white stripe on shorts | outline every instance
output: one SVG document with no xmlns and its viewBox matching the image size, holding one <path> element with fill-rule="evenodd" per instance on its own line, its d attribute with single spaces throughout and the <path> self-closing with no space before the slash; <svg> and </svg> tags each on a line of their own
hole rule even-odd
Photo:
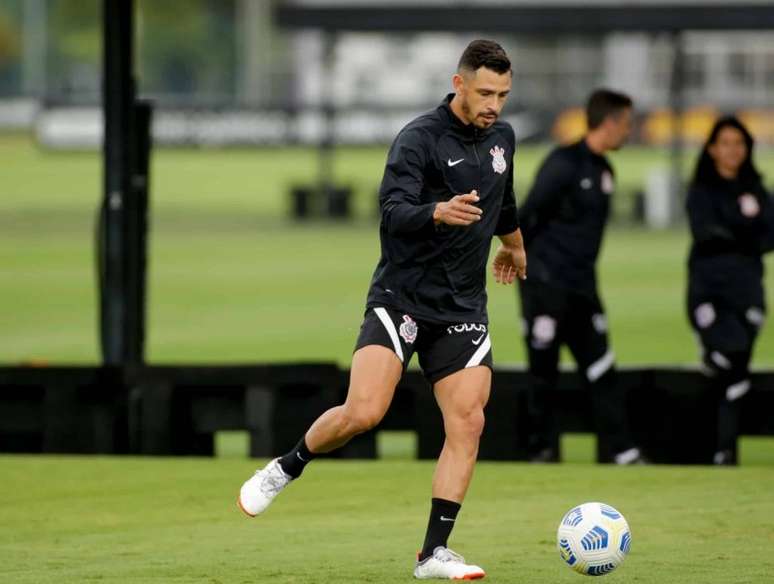
<svg viewBox="0 0 774 584">
<path fill-rule="evenodd" d="M 384 326 L 393 344 L 395 352 L 402 364 L 404 361 L 404 357 L 397 331 L 394 324 L 391 320 L 385 308 L 381 307 L 378 307 L 373 309 L 377 316 Z"/>
<path fill-rule="evenodd" d="M 475 367 L 480 365 L 482 361 L 491 348 L 491 341 L 488 333 L 486 337 L 479 348 L 475 352 L 465 366 L 465 368 Z"/>
</svg>

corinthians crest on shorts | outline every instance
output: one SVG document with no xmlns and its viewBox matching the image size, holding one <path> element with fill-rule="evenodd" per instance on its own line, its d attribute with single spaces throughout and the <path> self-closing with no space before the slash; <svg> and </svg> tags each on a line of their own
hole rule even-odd
<svg viewBox="0 0 774 584">
<path fill-rule="evenodd" d="M 411 317 L 407 315 L 403 315 L 404 322 L 400 325 L 399 329 L 399 333 L 402 338 L 409 344 L 413 344 L 416 339 L 417 335 L 418 328 L 416 323 Z"/>
<path fill-rule="evenodd" d="M 505 150 L 499 146 L 495 146 L 489 151 L 493 158 L 492 165 L 494 172 L 501 174 L 506 170 L 507 166 L 504 156 Z"/>
</svg>

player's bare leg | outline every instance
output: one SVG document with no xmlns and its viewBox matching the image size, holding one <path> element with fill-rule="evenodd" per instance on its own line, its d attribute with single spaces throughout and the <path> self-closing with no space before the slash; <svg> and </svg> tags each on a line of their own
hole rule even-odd
<svg viewBox="0 0 774 584">
<path fill-rule="evenodd" d="M 368 431 L 378 424 L 385 414 L 392 400 L 402 372 L 402 363 L 391 349 L 377 345 L 370 345 L 357 350 L 353 356 L 348 393 L 344 404 L 327 410 L 312 425 L 306 434 L 306 444 L 312 453 L 326 453 L 342 446 L 356 435 Z"/>
<path fill-rule="evenodd" d="M 443 415 L 446 438 L 436 469 L 433 481 L 433 497 L 441 498 L 461 503 L 469 486 L 478 452 L 479 441 L 484 425 L 484 408 L 489 398 L 491 382 L 491 370 L 484 365 L 459 371 L 437 382 L 434 387 L 435 396 Z"/>
<path fill-rule="evenodd" d="M 348 393 L 344 404 L 327 410 L 315 421 L 299 444 L 287 455 L 273 460 L 243 484 L 237 504 L 247 515 L 254 516 L 264 511 L 278 494 L 294 479 L 298 477 L 306 464 L 317 454 L 329 452 L 343 445 L 356 435 L 369 430 L 381 421 L 391 402 L 402 372 L 402 363 L 392 350 L 376 345 L 370 345 L 357 350 L 353 356 Z"/>
<path fill-rule="evenodd" d="M 446 436 L 443 448 L 437 464 L 433 482 L 433 506 L 425 542 L 414 573 L 415 577 L 423 579 L 428 578 L 475 579 L 484 577 L 485 573 L 480 567 L 466 564 L 464 559 L 447 548 L 446 543 L 471 480 L 478 451 L 479 441 L 484 425 L 484 409 L 489 397 L 491 382 L 491 372 L 488 367 L 480 366 L 459 371 L 437 382 L 434 387 L 435 396 L 443 415 Z"/>
</svg>

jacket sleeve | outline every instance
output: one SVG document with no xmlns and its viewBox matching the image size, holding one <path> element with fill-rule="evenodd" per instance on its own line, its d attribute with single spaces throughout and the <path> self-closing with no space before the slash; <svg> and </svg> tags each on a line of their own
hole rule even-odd
<svg viewBox="0 0 774 584">
<path fill-rule="evenodd" d="M 733 233 L 723 222 L 713 205 L 709 194 L 703 189 L 695 186 L 690 189 L 686 202 L 686 206 L 692 237 L 696 246 L 707 252 L 721 252 L 727 249 L 732 249 L 736 243 Z"/>
<path fill-rule="evenodd" d="M 428 147 L 421 131 L 409 129 L 401 132 L 392 145 L 389 152 L 379 195 L 383 223 L 390 234 L 409 233 L 419 231 L 432 226 L 432 219 L 435 203 L 422 203 L 421 195 L 424 183 L 424 170 L 428 160 Z"/>
<path fill-rule="evenodd" d="M 511 158 L 506 184 L 503 195 L 503 200 L 501 210 L 495 230 L 495 235 L 505 235 L 515 232 L 519 227 L 519 216 L 515 198 L 514 185 L 514 169 L 515 148 L 515 135 L 512 141 L 512 151 L 514 154 Z"/>
<path fill-rule="evenodd" d="M 557 151 L 553 151 L 546 159 L 540 168 L 527 198 L 521 208 L 521 218 L 522 230 L 525 240 L 531 240 L 556 213 L 562 196 L 571 185 L 576 173 L 573 163 Z"/>
</svg>

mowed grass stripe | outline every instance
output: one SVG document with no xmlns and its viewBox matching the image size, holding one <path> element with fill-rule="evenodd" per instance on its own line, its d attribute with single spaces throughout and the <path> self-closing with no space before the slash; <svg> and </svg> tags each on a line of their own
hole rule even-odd
<svg viewBox="0 0 774 584">
<path fill-rule="evenodd" d="M 152 362 L 205 363 L 330 360 L 347 366 L 362 318 L 366 292 L 379 252 L 376 225 L 302 227 L 279 226 L 250 232 L 185 234 L 160 232 L 152 235 L 149 277 L 149 317 L 147 355 Z M 0 361 L 10 363 L 34 360 L 82 363 L 98 363 L 96 294 L 92 252 L 83 239 L 81 246 L 73 238 L 0 232 L 0 263 L 2 267 Z M 599 273 L 601 291 L 609 316 L 613 348 L 621 364 L 696 364 L 698 352 L 684 309 L 686 235 L 678 231 L 655 232 L 612 229 L 606 238 Z M 524 350 L 515 288 L 498 286 L 489 280 L 490 321 L 496 363 L 524 364 Z M 756 348 L 753 365 L 761 367 L 774 365 L 774 329 L 765 323 Z M 774 286 L 767 287 L 769 305 L 774 299 Z"/>
</svg>

